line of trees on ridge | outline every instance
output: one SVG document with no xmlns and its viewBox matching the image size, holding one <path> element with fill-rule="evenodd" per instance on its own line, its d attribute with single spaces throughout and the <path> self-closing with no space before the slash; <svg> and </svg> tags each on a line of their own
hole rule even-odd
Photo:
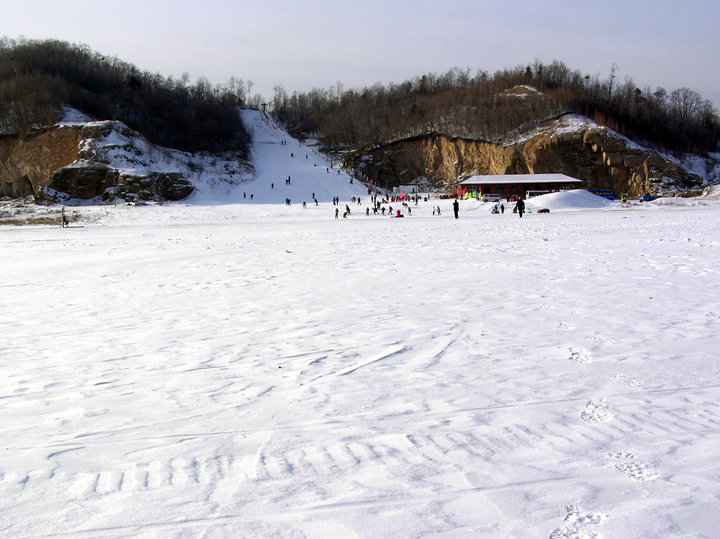
<svg viewBox="0 0 720 539">
<path fill-rule="evenodd" d="M 703 100 L 697 92 L 684 88 L 669 93 L 663 89 L 638 88 L 630 77 L 619 83 L 615 80 L 615 65 L 607 80 L 573 71 L 557 60 L 548 65 L 536 61 L 531 65 L 499 71 L 492 75 L 480 70 L 472 77 L 469 70 L 454 68 L 440 75 L 432 73 L 400 83 L 345 90 L 340 82 L 330 88 L 289 95 L 283 86 L 275 86 L 272 102 L 273 114 L 295 135 L 301 137 L 319 137 L 329 150 L 374 146 L 412 137 L 436 133 L 478 140 L 501 141 L 520 133 L 527 132 L 547 120 L 569 112 L 578 113 L 634 139 L 666 151 L 702 153 L 717 150 L 720 139 L 720 124 L 717 111 L 709 100 Z"/>
<path fill-rule="evenodd" d="M 607 80 L 573 71 L 557 60 L 548 65 L 536 60 L 533 64 L 499 71 L 492 75 L 480 70 L 472 77 L 469 69 L 452 69 L 442 74 L 431 73 L 400 83 L 345 90 L 341 82 L 330 88 L 289 94 L 283 86 L 276 86 L 271 105 L 274 115 L 295 137 L 318 137 L 330 151 L 384 144 L 401 139 L 436 133 L 478 140 L 503 141 L 530 131 L 547 120 L 568 112 L 576 112 L 631 138 L 668 151 L 701 153 L 719 150 L 720 120 L 712 103 L 686 87 L 669 93 L 662 88 L 638 88 L 630 77 L 620 83 L 615 80 L 615 66 Z M 18 133 L 34 125 L 54 123 L 64 103 L 97 118 L 120 120 L 155 143 L 188 151 L 249 151 L 250 137 L 237 113 L 237 106 L 259 106 L 263 98 L 257 94 L 251 97 L 252 82 L 232 78 L 228 83 L 214 86 L 204 77 L 190 85 L 187 73 L 178 79 L 140 71 L 133 65 L 93 51 L 88 47 L 55 40 L 11 40 L 0 38 L 0 134 Z"/>
<path fill-rule="evenodd" d="M 15 134 L 38 124 L 47 125 L 57 120 L 63 105 L 67 104 L 93 117 L 121 121 L 156 144 L 188 151 L 238 151 L 248 156 L 250 137 L 239 116 L 237 106 L 248 105 L 252 83 L 232 78 L 227 84 L 214 86 L 204 77 L 190 85 L 187 73 L 178 79 L 140 71 L 133 65 L 93 51 L 86 45 L 78 45 L 56 40 L 11 40 L 6 37 L 0 40 L 0 133 Z"/>
</svg>

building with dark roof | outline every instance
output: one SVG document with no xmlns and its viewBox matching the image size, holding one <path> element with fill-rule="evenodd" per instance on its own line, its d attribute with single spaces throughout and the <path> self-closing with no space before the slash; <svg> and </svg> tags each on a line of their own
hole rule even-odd
<svg viewBox="0 0 720 539">
<path fill-rule="evenodd" d="M 486 194 L 499 195 L 505 199 L 527 198 L 537 192 L 554 192 L 582 188 L 582 181 L 562 174 L 509 174 L 507 175 L 476 175 L 456 183 L 453 188 L 453 196 L 479 198 Z"/>
</svg>

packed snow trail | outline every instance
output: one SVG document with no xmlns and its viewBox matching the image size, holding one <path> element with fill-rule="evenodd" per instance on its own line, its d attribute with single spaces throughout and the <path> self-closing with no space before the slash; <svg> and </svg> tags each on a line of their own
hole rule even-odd
<svg viewBox="0 0 720 539">
<path fill-rule="evenodd" d="M 338 168 L 338 163 L 329 163 L 313 149 L 288 135 L 268 114 L 246 108 L 242 113 L 243 120 L 252 136 L 252 161 L 255 168 L 254 180 L 234 186 L 220 185 L 212 186 L 201 186 L 200 191 L 188 200 L 193 203 L 283 204 L 288 197 L 293 205 L 301 205 L 304 200 L 310 210 L 314 206 L 313 193 L 318 202 L 331 202 L 334 197 L 339 197 L 343 205 L 354 197 L 365 198 L 369 206 L 370 199 L 366 187 L 355 180 L 351 185 L 349 176 Z M 290 185 L 285 183 L 290 177 Z"/>
</svg>

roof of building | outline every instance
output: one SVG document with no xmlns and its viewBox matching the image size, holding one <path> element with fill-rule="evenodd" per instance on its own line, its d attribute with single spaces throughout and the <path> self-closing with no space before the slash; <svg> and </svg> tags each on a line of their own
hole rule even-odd
<svg viewBox="0 0 720 539">
<path fill-rule="evenodd" d="M 582 183 L 582 181 L 562 174 L 509 174 L 505 175 L 476 175 L 459 182 L 455 185 L 487 185 L 510 184 L 551 183 Z"/>
</svg>

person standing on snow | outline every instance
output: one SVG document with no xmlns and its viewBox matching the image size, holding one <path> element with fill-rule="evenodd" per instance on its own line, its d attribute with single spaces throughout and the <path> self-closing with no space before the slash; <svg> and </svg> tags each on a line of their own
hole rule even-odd
<svg viewBox="0 0 720 539">
<path fill-rule="evenodd" d="M 459 203 L 457 198 L 456 198 L 453 204 L 453 208 L 455 219 L 458 219 L 459 217 Z"/>
<path fill-rule="evenodd" d="M 522 218 L 522 216 L 525 211 L 525 204 L 523 200 L 524 199 L 518 199 L 517 203 L 516 204 L 517 213 L 518 213 L 520 218 Z"/>
</svg>

